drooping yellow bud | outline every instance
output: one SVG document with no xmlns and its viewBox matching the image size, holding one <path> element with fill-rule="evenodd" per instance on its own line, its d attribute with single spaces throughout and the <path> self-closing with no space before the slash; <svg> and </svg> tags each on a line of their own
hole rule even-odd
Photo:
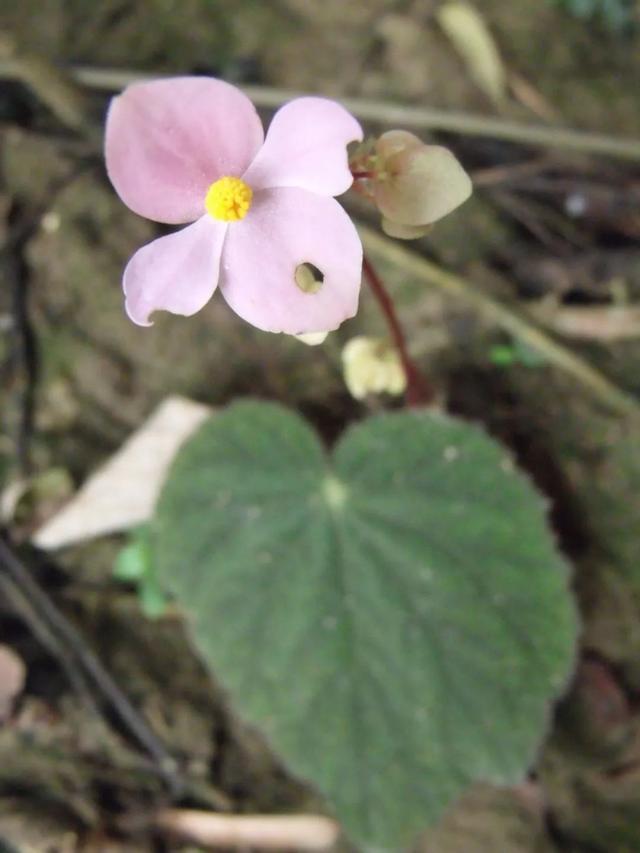
<svg viewBox="0 0 640 853">
<path fill-rule="evenodd" d="M 402 394 L 407 387 L 406 375 L 396 349 L 386 341 L 365 336 L 356 336 L 348 341 L 342 352 L 343 369 L 345 382 L 354 399 L 364 399 L 368 394 L 384 392 L 395 395 Z"/>
<path fill-rule="evenodd" d="M 210 216 L 216 219 L 228 222 L 241 220 L 245 217 L 249 210 L 252 202 L 253 192 L 250 186 L 241 179 L 236 177 L 223 177 L 211 184 L 207 192 L 205 200 L 205 207 Z"/>
</svg>

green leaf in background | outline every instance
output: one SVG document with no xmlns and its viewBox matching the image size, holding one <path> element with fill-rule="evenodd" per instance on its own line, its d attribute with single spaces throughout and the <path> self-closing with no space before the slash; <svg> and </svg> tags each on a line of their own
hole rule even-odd
<svg viewBox="0 0 640 853">
<path fill-rule="evenodd" d="M 532 761 L 546 726 L 550 702 L 561 692 L 572 668 L 576 622 L 566 568 L 545 525 L 545 504 L 501 448 L 477 428 L 442 416 L 409 412 L 379 415 L 347 431 L 329 461 L 312 429 L 296 415 L 272 404 L 240 403 L 210 420 L 180 452 L 161 497 L 154 528 L 158 578 L 172 591 L 192 621 L 195 640 L 208 665 L 229 688 L 241 714 L 264 729 L 271 742 L 295 772 L 315 783 L 328 797 L 350 835 L 369 845 L 398 849 L 472 781 L 518 782 Z"/>
<path fill-rule="evenodd" d="M 520 365 L 529 368 L 536 368 L 546 364 L 546 359 L 542 354 L 518 340 L 514 340 L 513 342 L 493 345 L 489 351 L 489 359 L 492 364 L 497 367 L 510 367 L 514 365 Z"/>
</svg>

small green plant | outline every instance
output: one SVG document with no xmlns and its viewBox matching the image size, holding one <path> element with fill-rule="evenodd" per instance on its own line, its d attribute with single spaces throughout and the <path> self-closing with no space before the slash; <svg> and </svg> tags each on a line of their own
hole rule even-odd
<svg viewBox="0 0 640 853">
<path fill-rule="evenodd" d="M 507 343 L 497 344 L 493 345 L 489 351 L 489 360 L 495 366 L 501 368 L 507 368 L 516 365 L 523 366 L 529 368 L 536 368 L 545 364 L 545 358 L 538 352 L 527 346 L 519 340 L 514 340 Z"/>
<path fill-rule="evenodd" d="M 166 612 L 167 598 L 157 581 L 148 528 L 142 526 L 134 532 L 129 541 L 119 553 L 114 564 L 113 575 L 115 579 L 123 583 L 135 585 L 142 613 L 149 618 L 158 618 Z"/>
</svg>

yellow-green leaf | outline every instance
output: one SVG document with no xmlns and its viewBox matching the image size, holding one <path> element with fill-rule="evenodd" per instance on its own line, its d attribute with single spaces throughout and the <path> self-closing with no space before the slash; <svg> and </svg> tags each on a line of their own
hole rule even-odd
<svg viewBox="0 0 640 853">
<path fill-rule="evenodd" d="M 473 80 L 489 98 L 499 105 L 505 100 L 507 87 L 507 77 L 505 67 L 495 40 L 482 14 L 472 5 L 464 0 L 451 0 L 438 9 L 437 17 L 439 24 L 465 63 Z"/>
</svg>

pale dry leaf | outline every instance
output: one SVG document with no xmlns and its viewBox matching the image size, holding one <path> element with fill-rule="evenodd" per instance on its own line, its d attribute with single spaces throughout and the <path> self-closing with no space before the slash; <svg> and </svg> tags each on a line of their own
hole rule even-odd
<svg viewBox="0 0 640 853">
<path fill-rule="evenodd" d="M 500 106 L 506 98 L 507 86 L 507 73 L 496 42 L 482 14 L 472 5 L 464 0 L 450 0 L 442 5 L 437 12 L 438 23 L 465 63 L 473 80 L 493 102 Z"/>
<path fill-rule="evenodd" d="M 238 849 L 255 848 L 261 850 L 327 851 L 333 848 L 339 834 L 339 828 L 335 821 L 327 817 L 309 814 L 278 815 L 250 814 L 219 814 L 187 809 L 168 809 L 156 815 L 156 825 L 174 836 L 213 848 L 231 848 Z"/>
<path fill-rule="evenodd" d="M 21 658 L 8 646 L 0 645 L 0 723 L 10 715 L 14 701 L 24 688 L 26 676 L 26 668 Z"/>
<path fill-rule="evenodd" d="M 127 530 L 146 522 L 151 516 L 167 470 L 180 446 L 212 412 L 207 406 L 179 397 L 173 397 L 165 400 L 142 426 L 127 441 L 83 486 L 67 505 L 37 530 L 33 538 L 34 544 L 46 550 L 52 550 L 104 535 Z"/>
</svg>

